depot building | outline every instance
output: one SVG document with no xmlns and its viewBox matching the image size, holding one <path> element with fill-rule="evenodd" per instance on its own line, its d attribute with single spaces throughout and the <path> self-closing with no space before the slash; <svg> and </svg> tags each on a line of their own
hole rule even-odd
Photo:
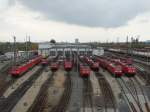
<svg viewBox="0 0 150 112">
<path fill-rule="evenodd" d="M 41 42 L 43 43 L 39 43 L 38 48 L 39 54 L 43 55 L 44 56 L 50 55 L 51 56 L 55 56 L 59 54 L 63 56 L 65 56 L 66 53 L 72 54 L 70 53 L 74 52 L 78 52 L 76 53 L 83 55 L 81 54 L 86 54 L 91 55 L 93 51 L 93 49 L 91 48 L 92 47 L 86 44 L 76 43 L 55 43 L 55 44 L 48 42 Z"/>
</svg>

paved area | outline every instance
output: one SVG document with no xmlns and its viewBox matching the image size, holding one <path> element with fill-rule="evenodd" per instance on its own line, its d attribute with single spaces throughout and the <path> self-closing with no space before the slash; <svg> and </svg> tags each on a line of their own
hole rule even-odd
<svg viewBox="0 0 150 112">
<path fill-rule="evenodd" d="M 24 95 L 19 101 L 16 105 L 12 110 L 11 112 L 27 112 L 30 107 L 33 103 L 39 92 L 42 85 L 47 80 L 51 73 L 50 72 L 46 72 L 46 71 L 42 73 L 33 84 Z"/>
</svg>

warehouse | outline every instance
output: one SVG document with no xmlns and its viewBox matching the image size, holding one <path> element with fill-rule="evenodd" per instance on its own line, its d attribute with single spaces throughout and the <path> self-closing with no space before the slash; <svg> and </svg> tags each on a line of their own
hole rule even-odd
<svg viewBox="0 0 150 112">
<path fill-rule="evenodd" d="M 91 46 L 85 44 L 75 43 L 58 43 L 54 44 L 49 42 L 42 42 L 44 43 L 39 43 L 39 54 L 41 54 L 45 56 L 47 55 L 56 56 L 58 54 L 65 55 L 67 53 L 71 53 L 71 51 L 75 51 L 79 53 L 77 54 L 92 54 L 93 48 L 92 50 Z"/>
</svg>

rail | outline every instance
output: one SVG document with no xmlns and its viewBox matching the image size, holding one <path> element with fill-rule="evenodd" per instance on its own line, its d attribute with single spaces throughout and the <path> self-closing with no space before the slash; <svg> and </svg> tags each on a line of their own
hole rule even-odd
<svg viewBox="0 0 150 112">
<path fill-rule="evenodd" d="M 10 112 L 16 104 L 24 94 L 31 86 L 38 77 L 43 72 L 44 68 L 40 68 L 34 75 L 29 78 L 30 79 L 25 82 L 16 90 L 7 98 L 1 101 L 0 104 L 0 110 L 3 112 Z"/>
<path fill-rule="evenodd" d="M 68 106 L 71 94 L 72 88 L 72 83 L 70 75 L 72 74 L 67 74 L 67 78 L 65 84 L 65 89 L 63 94 L 58 104 L 54 107 L 52 109 L 50 112 L 65 112 Z"/>
<path fill-rule="evenodd" d="M 99 73 L 96 73 L 97 79 L 98 77 L 99 85 L 100 85 L 104 100 L 104 103 L 105 111 L 107 111 L 109 107 L 113 108 L 114 110 L 114 112 L 118 111 L 116 109 L 116 103 L 114 95 L 112 90 L 109 84 L 103 75 L 104 74 Z"/>
</svg>

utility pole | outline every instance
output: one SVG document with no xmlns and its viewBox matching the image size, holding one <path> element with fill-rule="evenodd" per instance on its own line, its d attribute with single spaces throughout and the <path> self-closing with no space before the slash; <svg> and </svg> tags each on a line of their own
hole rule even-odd
<svg viewBox="0 0 150 112">
<path fill-rule="evenodd" d="M 13 37 L 14 41 L 14 47 L 13 45 L 14 50 L 13 48 L 14 54 L 14 58 L 13 62 L 15 63 L 13 63 L 15 67 L 16 65 L 16 56 L 17 58 L 16 49 L 16 37 L 15 36 Z"/>
<path fill-rule="evenodd" d="M 28 47 L 27 38 L 27 34 L 26 36 L 26 58 L 28 61 Z"/>
<path fill-rule="evenodd" d="M 30 37 L 29 35 L 29 51 L 31 50 L 31 46 Z M 28 60 L 31 56 L 31 53 L 29 52 L 28 56 Z"/>
<path fill-rule="evenodd" d="M 133 49 L 134 45 L 133 47 L 134 42 L 134 38 L 132 36 L 131 39 L 131 49 L 130 47 L 131 51 L 130 54 L 131 52 L 131 56 L 133 59 L 132 55 L 133 57 Z"/>
<path fill-rule="evenodd" d="M 126 39 L 127 51 L 127 55 L 129 55 L 129 48 L 128 39 L 128 35 Z"/>
</svg>

